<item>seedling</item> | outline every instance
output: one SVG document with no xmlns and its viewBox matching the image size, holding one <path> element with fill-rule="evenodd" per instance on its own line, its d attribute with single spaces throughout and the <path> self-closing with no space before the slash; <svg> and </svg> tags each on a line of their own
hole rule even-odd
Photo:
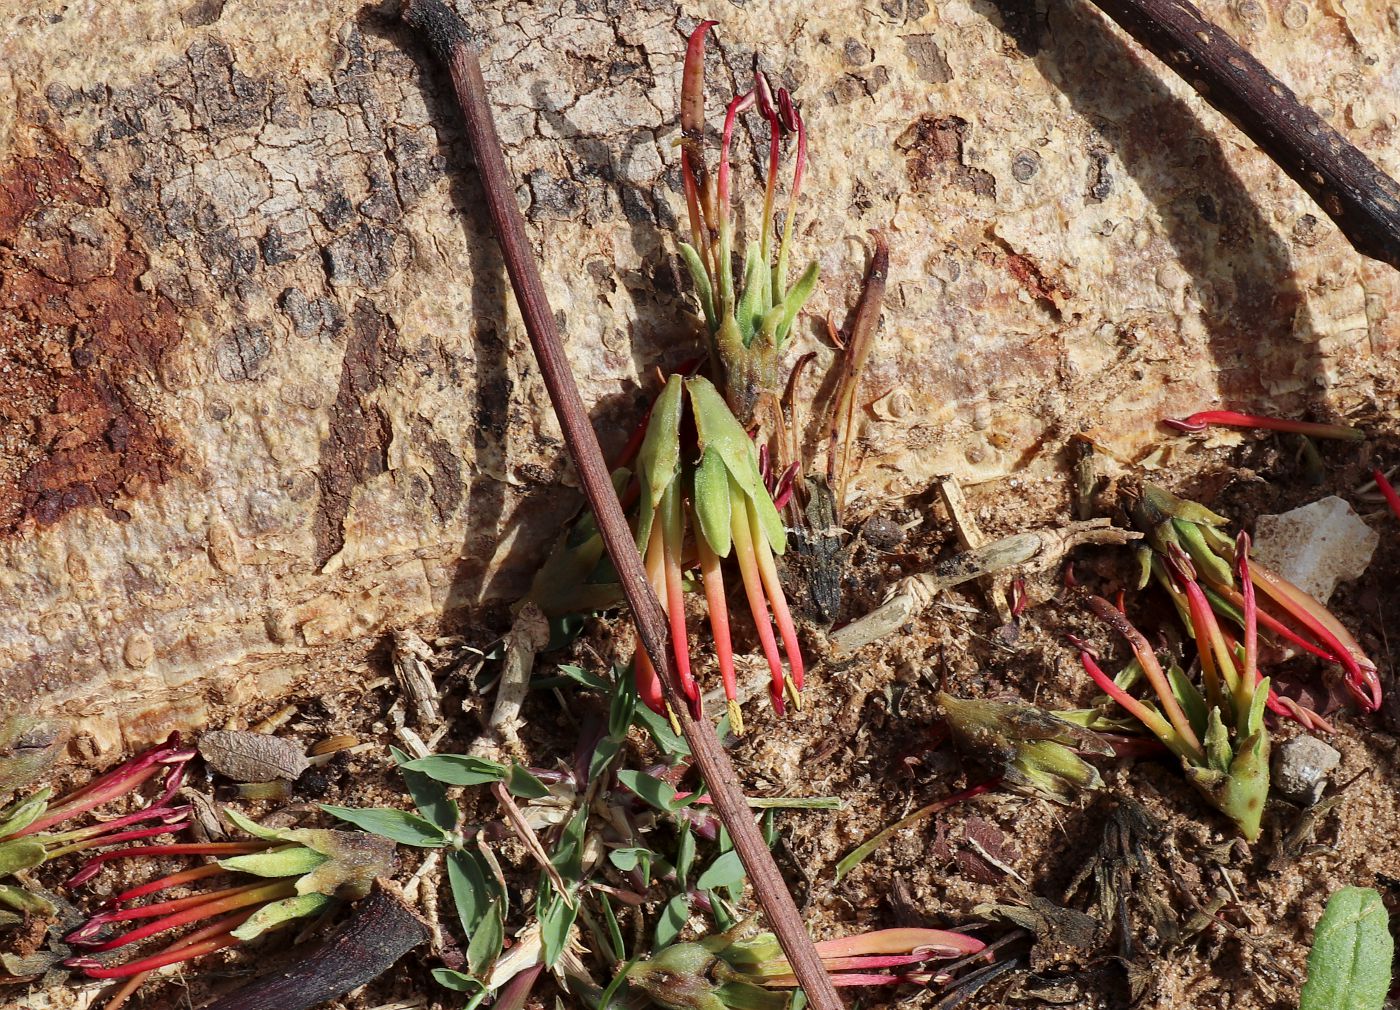
<svg viewBox="0 0 1400 1010">
<path fill-rule="evenodd" d="M 1242 628 L 1245 595 L 1231 572 L 1236 562 L 1236 542 L 1222 530 L 1228 520 L 1197 503 L 1181 499 L 1154 485 L 1146 484 L 1128 504 L 1134 523 L 1146 536 L 1139 550 L 1142 569 L 1140 587 L 1153 577 L 1170 589 L 1172 582 L 1167 563 L 1174 550 L 1185 552 L 1198 572 L 1201 589 L 1217 617 Z M 1344 626 L 1322 604 L 1261 563 L 1249 564 L 1251 586 L 1263 596 L 1257 609 L 1258 624 L 1271 633 L 1342 668 L 1346 686 L 1361 709 L 1374 712 L 1381 704 L 1381 688 L 1376 668 Z"/>
<path fill-rule="evenodd" d="M 1270 684 L 1257 673 L 1257 612 L 1248 558 L 1248 537 L 1241 535 L 1235 554 L 1244 597 L 1244 645 L 1239 652 L 1230 647 L 1208 603 L 1189 558 L 1177 548 L 1170 555 L 1170 573 L 1174 588 L 1188 601 L 1191 631 L 1197 645 L 1205 690 L 1199 688 L 1175 665 L 1165 673 L 1150 645 L 1122 611 L 1101 597 L 1091 596 L 1087 602 L 1094 614 L 1129 641 L 1138 666 L 1156 695 L 1156 706 L 1138 700 L 1119 681 L 1106 676 L 1089 650 L 1081 649 L 1081 663 L 1098 686 L 1146 727 L 1181 760 L 1189 780 L 1210 803 L 1234 820 L 1247 841 L 1257 840 L 1269 782 L 1269 736 L 1262 719 Z"/>
</svg>

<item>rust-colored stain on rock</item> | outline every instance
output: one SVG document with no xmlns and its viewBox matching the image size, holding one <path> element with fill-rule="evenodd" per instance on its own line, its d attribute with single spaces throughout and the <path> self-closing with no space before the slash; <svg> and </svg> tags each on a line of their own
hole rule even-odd
<svg viewBox="0 0 1400 1010">
<path fill-rule="evenodd" d="M 106 191 L 86 178 L 78 162 L 51 137 L 36 139 L 32 152 L 0 165 L 0 536 L 54 523 L 67 512 L 84 507 L 101 507 L 116 519 L 125 517 L 115 503 L 168 479 L 178 457 L 172 442 L 162 433 L 151 398 L 162 356 L 181 338 L 175 307 L 163 296 L 140 288 L 149 261 L 110 207 Z"/>
</svg>

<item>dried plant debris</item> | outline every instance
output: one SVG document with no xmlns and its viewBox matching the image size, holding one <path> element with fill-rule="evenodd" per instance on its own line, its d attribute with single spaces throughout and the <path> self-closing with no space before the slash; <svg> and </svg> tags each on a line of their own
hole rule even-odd
<svg viewBox="0 0 1400 1010">
<path fill-rule="evenodd" d="M 207 731 L 199 737 L 198 748 L 200 755 L 211 769 L 238 783 L 260 783 L 279 780 L 295 781 L 310 765 L 302 746 L 287 738 L 247 731 Z"/>
</svg>

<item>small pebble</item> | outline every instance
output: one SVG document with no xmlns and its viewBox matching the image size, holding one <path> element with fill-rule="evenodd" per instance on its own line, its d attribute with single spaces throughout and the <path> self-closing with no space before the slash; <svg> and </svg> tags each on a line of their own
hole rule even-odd
<svg viewBox="0 0 1400 1010">
<path fill-rule="evenodd" d="M 1306 806 L 1311 806 L 1319 800 L 1326 787 L 1330 773 L 1339 766 L 1341 754 L 1327 743 L 1308 735 L 1300 735 L 1289 740 L 1276 750 L 1273 757 L 1273 785 L 1278 794 L 1291 801 Z"/>
</svg>

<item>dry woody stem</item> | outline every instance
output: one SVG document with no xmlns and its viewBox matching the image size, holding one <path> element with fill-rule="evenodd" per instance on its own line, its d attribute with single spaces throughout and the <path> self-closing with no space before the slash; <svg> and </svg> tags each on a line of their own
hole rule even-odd
<svg viewBox="0 0 1400 1010">
<path fill-rule="evenodd" d="M 716 810 L 729 832 L 760 902 L 814 1010 L 838 1010 L 842 1004 L 803 925 L 801 916 L 737 786 L 737 777 L 711 726 L 694 720 L 678 683 L 668 643 L 666 618 L 649 583 L 569 365 L 525 231 L 488 100 L 476 43 L 459 16 L 439 0 L 415 0 L 404 5 L 403 19 L 422 35 L 450 72 L 505 263 L 538 362 L 568 448 L 632 612 L 643 645 L 657 672 L 713 799 Z"/>
<path fill-rule="evenodd" d="M 1359 252 L 1400 269 L 1400 186 L 1283 84 L 1227 33 L 1206 19 L 1188 0 L 1094 0 L 1122 29 L 1171 67 L 1213 107 L 1229 118 L 1320 205 Z"/>
<path fill-rule="evenodd" d="M 358 904 L 349 918 L 334 930 L 321 947 L 297 960 L 284 971 L 272 973 L 215 1001 L 205 1010 L 303 1010 L 337 998 L 377 978 L 406 953 L 427 941 L 430 930 L 397 895 L 377 882 L 370 896 Z"/>
</svg>

